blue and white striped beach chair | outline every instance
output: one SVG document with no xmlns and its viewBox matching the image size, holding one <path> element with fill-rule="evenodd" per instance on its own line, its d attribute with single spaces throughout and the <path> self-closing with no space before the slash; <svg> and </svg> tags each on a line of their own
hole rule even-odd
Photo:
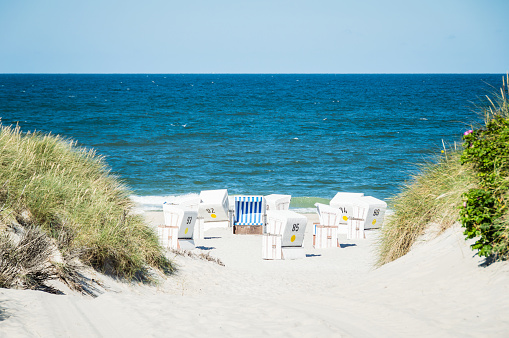
<svg viewBox="0 0 509 338">
<path fill-rule="evenodd" d="M 235 196 L 235 214 L 234 225 L 260 225 L 265 226 L 266 218 L 266 202 L 264 196 Z"/>
</svg>

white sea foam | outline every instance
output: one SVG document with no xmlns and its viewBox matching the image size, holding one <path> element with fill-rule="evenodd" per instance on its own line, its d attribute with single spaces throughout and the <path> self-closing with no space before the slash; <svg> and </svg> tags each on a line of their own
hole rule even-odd
<svg viewBox="0 0 509 338">
<path fill-rule="evenodd" d="M 186 201 L 195 200 L 199 198 L 199 194 L 195 193 L 191 193 L 187 194 L 179 195 L 157 196 L 147 196 L 131 195 L 130 198 L 136 205 L 136 209 L 140 212 L 149 211 L 158 211 L 162 210 L 163 203 L 167 203 L 180 204 Z M 296 212 L 304 214 L 308 214 L 317 212 L 315 207 L 308 207 L 300 206 L 294 207 L 290 206 L 290 209 Z"/>
<path fill-rule="evenodd" d="M 294 208 L 290 207 L 290 210 L 301 214 L 315 214 L 317 212 L 316 209 L 317 208 Z"/>
<path fill-rule="evenodd" d="M 156 196 L 143 196 L 131 195 L 130 197 L 132 201 L 136 204 L 136 208 L 143 211 L 147 211 L 162 210 L 163 203 L 171 203 L 178 204 L 185 201 L 198 198 L 200 194 L 192 193 L 180 195 Z"/>
</svg>

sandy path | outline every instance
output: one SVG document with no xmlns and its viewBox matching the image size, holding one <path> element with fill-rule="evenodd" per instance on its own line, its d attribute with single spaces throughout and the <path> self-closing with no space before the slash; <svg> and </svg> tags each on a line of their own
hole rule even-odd
<svg viewBox="0 0 509 338">
<path fill-rule="evenodd" d="M 32 291 L 0 289 L 0 337 L 26 336 L 59 337 L 254 337 L 263 336 L 286 337 L 415 337 L 437 336 L 444 337 L 506 337 L 509 331 L 509 264 L 498 263 L 486 268 L 477 267 L 481 260 L 475 257 L 463 239 L 459 228 L 452 228 L 436 239 L 417 245 L 410 254 L 379 269 L 372 268 L 375 257 L 373 250 L 378 231 L 368 231 L 366 240 L 349 241 L 342 237 L 343 248 L 315 250 L 312 246 L 311 226 L 308 226 L 305 239 L 306 259 L 290 261 L 267 261 L 261 259 L 261 236 L 234 236 L 229 229 L 210 229 L 203 240 L 196 240 L 197 252 L 209 252 L 211 256 L 221 259 L 225 266 L 193 258 L 175 256 L 180 271 L 157 287 L 137 286 L 129 287 L 104 276 L 96 276 L 113 290 L 93 299 L 73 294 L 58 296 Z M 146 215 L 153 225 L 161 222 L 161 213 Z"/>
</svg>

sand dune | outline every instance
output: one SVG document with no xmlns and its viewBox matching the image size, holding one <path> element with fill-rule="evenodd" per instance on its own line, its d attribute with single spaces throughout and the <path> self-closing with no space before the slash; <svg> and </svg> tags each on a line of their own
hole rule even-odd
<svg viewBox="0 0 509 338">
<path fill-rule="evenodd" d="M 483 261 L 475 256 L 464 240 L 459 227 L 451 228 L 439 237 L 418 243 L 408 255 L 379 269 L 372 267 L 375 260 L 374 246 L 378 230 L 367 231 L 367 240 L 341 240 L 342 248 L 315 250 L 312 246 L 311 226 L 307 227 L 304 245 L 307 255 L 305 259 L 289 261 L 267 261 L 261 259 L 261 236 L 233 236 L 229 229 L 210 229 L 203 240 L 196 240 L 197 252 L 207 252 L 221 260 L 225 266 L 195 258 L 174 256 L 180 271 L 156 287 L 140 285 L 129 286 L 102 275 L 92 273 L 103 285 L 102 294 L 94 299 L 70 292 L 59 296 L 41 292 L 0 289 L 0 337 L 30 336 L 57 337 L 214 337 L 218 336 L 243 337 L 271 336 L 284 337 L 430 337 L 506 337 L 509 333 L 509 263 L 497 263 L 485 268 L 478 266 Z M 153 225 L 161 222 L 161 212 L 146 215 Z"/>
</svg>

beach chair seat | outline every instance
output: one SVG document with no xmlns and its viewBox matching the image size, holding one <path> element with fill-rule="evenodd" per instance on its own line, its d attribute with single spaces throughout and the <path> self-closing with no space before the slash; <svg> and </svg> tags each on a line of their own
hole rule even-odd
<svg viewBox="0 0 509 338">
<path fill-rule="evenodd" d="M 167 243 L 168 247 L 175 249 L 186 249 L 190 250 L 194 249 L 194 240 L 193 240 L 195 224 L 198 216 L 198 212 L 190 207 L 186 206 L 165 203 L 163 206 L 163 211 L 165 223 L 164 228 L 168 229 L 168 235 L 172 238 L 167 241 L 164 237 L 167 233 L 164 229 L 160 231 L 160 236 L 163 236 L 162 241 L 163 243 Z M 177 236 L 177 243 L 175 240 L 175 231 Z M 175 242 L 178 245 L 175 248 Z"/>
<path fill-rule="evenodd" d="M 200 200 L 198 207 L 198 215 L 203 221 L 205 230 L 215 227 L 229 227 L 229 202 L 227 189 L 220 189 L 218 190 L 207 190 L 201 191 L 199 196 Z"/>
<path fill-rule="evenodd" d="M 360 218 L 353 216 L 349 218 L 347 226 L 347 239 L 365 239 L 365 230 L 364 226 L 366 221 L 362 218 Z"/>
<path fill-rule="evenodd" d="M 234 224 L 239 225 L 265 225 L 266 209 L 265 198 L 262 196 L 235 196 L 235 220 Z"/>
<path fill-rule="evenodd" d="M 234 201 L 235 201 L 234 216 L 234 234 L 261 234 L 264 232 L 266 223 L 266 202 L 264 196 L 235 196 Z"/>
<path fill-rule="evenodd" d="M 267 205 L 266 208 L 267 211 L 272 210 L 288 210 L 291 202 L 291 195 L 271 194 L 266 196 L 265 197 Z"/>
<path fill-rule="evenodd" d="M 263 234 L 262 239 L 262 258 L 266 260 L 280 260 L 283 258 L 282 253 L 282 249 L 281 245 L 282 241 L 282 236 L 273 234 Z"/>
<path fill-rule="evenodd" d="M 314 228 L 313 245 L 315 249 L 334 248 L 339 247 L 338 234 L 338 226 L 327 226 L 318 224 L 314 224 Z"/>
</svg>

